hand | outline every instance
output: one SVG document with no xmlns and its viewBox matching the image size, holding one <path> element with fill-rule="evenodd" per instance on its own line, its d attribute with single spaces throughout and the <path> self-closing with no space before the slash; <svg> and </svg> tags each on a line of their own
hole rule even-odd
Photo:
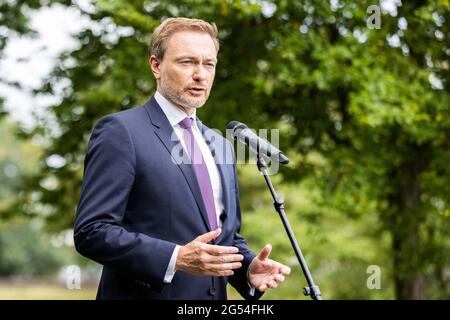
<svg viewBox="0 0 450 320">
<path fill-rule="evenodd" d="M 229 276 L 234 274 L 233 270 L 241 268 L 242 265 L 240 261 L 244 259 L 243 255 L 237 254 L 239 250 L 237 247 L 210 245 L 206 244 L 220 235 L 221 229 L 219 228 L 215 230 L 201 235 L 189 243 L 179 249 L 175 269 L 184 271 L 196 275 Z"/>
<path fill-rule="evenodd" d="M 288 275 L 290 272 L 290 268 L 282 264 L 267 258 L 271 252 L 272 248 L 270 244 L 267 244 L 261 251 L 253 260 L 250 265 L 248 271 L 248 280 L 251 285 L 257 289 L 262 292 L 266 291 L 269 288 L 276 288 L 281 281 L 282 283 L 285 279 L 284 275 Z"/>
</svg>

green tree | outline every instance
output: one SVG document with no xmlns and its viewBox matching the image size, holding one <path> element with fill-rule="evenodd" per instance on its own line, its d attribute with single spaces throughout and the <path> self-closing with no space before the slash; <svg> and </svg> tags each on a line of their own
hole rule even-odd
<svg viewBox="0 0 450 320">
<path fill-rule="evenodd" d="M 46 216 L 55 229 L 71 227 L 82 178 L 83 158 L 91 128 L 101 116 L 143 103 L 154 91 L 155 85 L 147 65 L 146 48 L 149 35 L 162 19 L 171 16 L 199 17 L 217 23 L 222 43 L 214 91 L 208 103 L 198 114 L 212 127 L 224 128 L 227 121 L 236 118 L 254 127 L 283 127 L 281 148 L 287 150 L 295 162 L 281 171 L 286 181 L 294 182 L 310 178 L 321 191 L 317 206 L 335 209 L 350 219 L 368 215 L 378 217 L 373 236 L 388 232 L 391 240 L 392 273 L 397 299 L 423 299 L 428 293 L 424 283 L 438 284 L 438 297 L 450 297 L 443 273 L 449 265 L 449 193 L 447 181 L 450 175 L 446 165 L 450 159 L 449 146 L 449 27 L 450 11 L 448 1 L 405 1 L 396 14 L 382 14 L 380 29 L 367 29 L 369 1 L 300 1 L 296 0 L 266 1 L 223 0 L 201 1 L 93 1 L 93 8 L 80 8 L 96 27 L 83 30 L 77 35 L 81 47 L 61 55 L 59 63 L 40 91 L 45 94 L 58 94 L 64 79 L 71 82 L 63 91 L 61 102 L 50 109 L 58 124 L 57 135 L 52 125 L 42 124 L 31 134 L 43 136 L 51 142 L 42 159 L 39 174 L 29 179 L 18 209 L 28 214 L 43 214 L 27 204 L 33 201 L 31 194 L 39 194 L 39 201 L 46 204 Z M 51 156 L 62 156 L 67 164 L 61 167 L 49 166 L 45 160 Z M 50 178 L 57 180 L 51 189 L 44 187 L 40 181 Z"/>
</svg>

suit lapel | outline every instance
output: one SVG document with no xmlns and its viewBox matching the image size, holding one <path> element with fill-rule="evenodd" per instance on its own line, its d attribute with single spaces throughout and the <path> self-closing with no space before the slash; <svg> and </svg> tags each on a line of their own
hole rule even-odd
<svg viewBox="0 0 450 320">
<path fill-rule="evenodd" d="M 175 164 L 176 162 L 172 155 L 172 151 L 180 142 L 171 125 L 164 113 L 153 96 L 146 104 L 145 107 L 152 123 L 154 127 L 154 131 L 172 157 Z M 194 171 L 187 158 L 185 158 L 182 163 L 177 165 L 181 171 L 185 178 L 194 197 L 201 214 L 202 219 L 208 230 L 211 230 L 206 210 L 204 206 L 203 200 Z"/>
</svg>

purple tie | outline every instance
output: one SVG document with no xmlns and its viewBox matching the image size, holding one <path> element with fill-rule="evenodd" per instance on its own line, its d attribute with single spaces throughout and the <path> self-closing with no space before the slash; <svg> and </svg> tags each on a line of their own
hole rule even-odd
<svg viewBox="0 0 450 320">
<path fill-rule="evenodd" d="M 200 189 L 205 207 L 207 212 L 211 230 L 217 229 L 217 220 L 212 187 L 210 178 L 205 161 L 204 160 L 200 148 L 194 138 L 192 127 L 193 119 L 188 117 L 187 117 L 180 122 L 179 123 L 180 127 L 184 129 L 184 139 L 186 146 Z"/>
</svg>

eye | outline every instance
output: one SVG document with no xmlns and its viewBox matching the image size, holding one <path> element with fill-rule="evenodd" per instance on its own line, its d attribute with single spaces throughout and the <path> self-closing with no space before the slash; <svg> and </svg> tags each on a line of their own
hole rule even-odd
<svg viewBox="0 0 450 320">
<path fill-rule="evenodd" d="M 183 60 L 179 62 L 184 65 L 188 65 L 192 64 L 192 61 L 190 60 Z"/>
</svg>

